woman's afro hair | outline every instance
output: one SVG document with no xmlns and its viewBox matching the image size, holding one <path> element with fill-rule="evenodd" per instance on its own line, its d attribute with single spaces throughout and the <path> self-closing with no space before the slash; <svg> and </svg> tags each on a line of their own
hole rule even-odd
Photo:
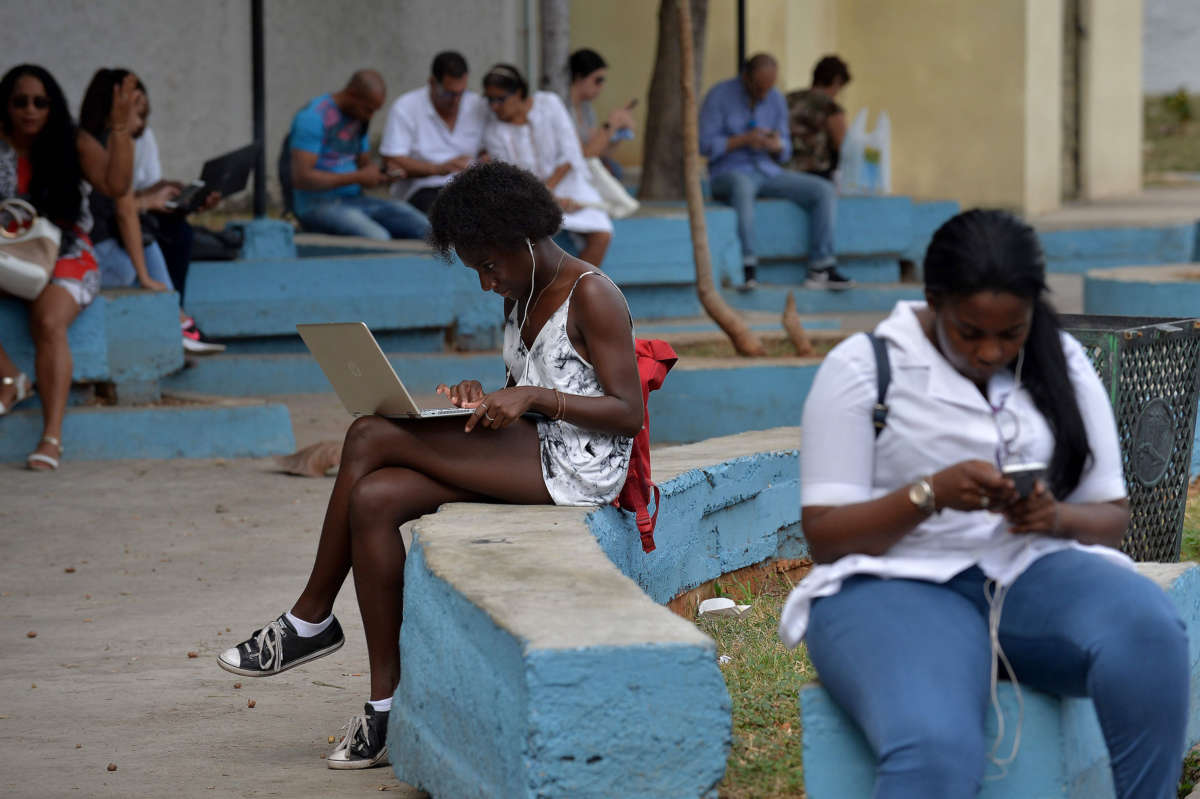
<svg viewBox="0 0 1200 799">
<path fill-rule="evenodd" d="M 439 193 L 429 212 L 431 226 L 428 241 L 441 258 L 449 260 L 453 249 L 495 249 L 508 252 L 521 248 L 526 240 L 536 241 L 554 235 L 561 226 L 563 219 L 561 210 L 546 186 L 528 171 L 507 163 L 493 161 L 470 167 L 451 180 Z"/>
</svg>

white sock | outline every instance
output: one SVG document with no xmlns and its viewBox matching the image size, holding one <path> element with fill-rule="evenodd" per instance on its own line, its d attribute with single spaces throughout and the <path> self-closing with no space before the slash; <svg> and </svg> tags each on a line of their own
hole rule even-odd
<svg viewBox="0 0 1200 799">
<path fill-rule="evenodd" d="M 329 627 L 334 618 L 332 614 L 327 618 L 320 622 L 316 623 L 312 623 L 298 618 L 289 611 L 285 613 L 286 618 L 293 626 L 300 637 L 312 637 L 319 634 Z"/>
<path fill-rule="evenodd" d="M 392 698 L 390 697 L 380 700 L 370 700 L 369 704 L 374 708 L 376 712 L 389 712 L 392 704 Z"/>
</svg>

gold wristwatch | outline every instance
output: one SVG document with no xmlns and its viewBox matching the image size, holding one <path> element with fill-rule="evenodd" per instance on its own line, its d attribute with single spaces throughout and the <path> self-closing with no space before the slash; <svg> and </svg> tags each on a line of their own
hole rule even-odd
<svg viewBox="0 0 1200 799">
<path fill-rule="evenodd" d="M 931 481 L 931 477 L 921 477 L 908 486 L 908 499 L 927 516 L 934 514 L 937 510 L 934 491 Z"/>
</svg>

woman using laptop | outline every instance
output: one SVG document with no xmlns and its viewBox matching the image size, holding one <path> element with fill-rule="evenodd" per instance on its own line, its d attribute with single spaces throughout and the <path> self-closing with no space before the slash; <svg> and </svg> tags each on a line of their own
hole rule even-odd
<svg viewBox="0 0 1200 799">
<path fill-rule="evenodd" d="M 370 702 L 351 720 L 346 737 L 325 760 L 332 769 L 366 768 L 387 763 L 385 740 L 391 698 L 401 676 L 398 652 L 405 554 L 398 527 L 449 502 L 477 501 L 527 504 L 602 505 L 613 501 L 625 482 L 633 436 L 641 429 L 644 411 L 629 309 L 618 287 L 594 267 L 566 253 L 550 240 L 562 223 L 562 211 L 545 185 L 532 174 L 510 164 L 493 162 L 466 169 L 442 190 L 430 211 L 431 243 L 447 261 L 452 253 L 478 274 L 481 288 L 505 297 L 504 357 L 508 378 L 506 385 L 489 392 L 475 379 L 437 388 L 457 406 L 475 409 L 472 415 L 401 421 L 374 416 L 359 418 L 349 427 L 309 581 L 291 609 L 218 658 L 220 667 L 243 676 L 268 676 L 332 652 L 344 643 L 342 630 L 332 613 L 335 598 L 351 570 L 367 638 L 371 676 Z"/>
</svg>

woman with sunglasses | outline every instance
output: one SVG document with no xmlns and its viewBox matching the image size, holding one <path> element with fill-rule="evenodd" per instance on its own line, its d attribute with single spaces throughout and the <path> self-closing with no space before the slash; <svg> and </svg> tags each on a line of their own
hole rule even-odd
<svg viewBox="0 0 1200 799">
<path fill-rule="evenodd" d="M 562 100 L 552 92 L 530 93 L 528 85 L 518 69 L 510 64 L 496 64 L 483 79 L 483 94 L 494 116 L 485 127 L 484 148 L 490 157 L 509 162 L 528 170 L 545 183 L 564 212 L 563 228 L 579 240 L 579 258 L 596 266 L 601 264 L 611 240 L 613 227 L 600 196 L 591 182 L 590 172 L 583 157 L 578 137 Z"/>
<path fill-rule="evenodd" d="M 42 402 L 43 434 L 36 449 L 28 456 L 27 465 L 34 470 L 57 470 L 63 452 L 62 427 L 70 387 L 73 364 L 66 333 L 70 323 L 99 294 L 100 278 L 89 234 L 91 223 L 85 181 L 106 196 L 121 196 L 131 186 L 134 145 L 131 133 L 136 124 L 136 77 L 130 76 L 112 89 L 111 134 L 106 146 L 75 126 L 58 82 L 41 66 L 22 64 L 8 71 L 0 80 L 0 199 L 19 198 L 29 201 L 39 214 L 57 225 L 62 233 L 59 255 L 50 283 L 29 305 L 30 325 L 35 347 L 37 389 Z M 0 415 L 5 413 L 31 393 L 31 382 L 0 348 Z"/>
<path fill-rule="evenodd" d="M 585 158 L 597 157 L 618 180 L 622 177 L 622 169 L 612 156 L 617 147 L 623 139 L 632 137 L 634 122 L 631 111 L 637 100 L 632 101 L 625 107 L 613 109 L 604 123 L 599 124 L 592 103 L 601 93 L 607 78 L 607 63 L 596 51 L 583 47 L 571 54 L 568 63 L 570 78 L 568 97 L 572 120 L 580 138 L 582 151 Z"/>
<path fill-rule="evenodd" d="M 878 759 L 874 797 L 976 796 L 987 768 L 1001 773 L 1017 751 L 999 752 L 984 730 L 989 698 L 1000 715 L 995 690 L 999 660 L 1020 687 L 1093 699 L 1106 741 L 1118 798 L 1174 798 L 1182 761 L 1188 702 L 1188 642 L 1180 618 L 1160 587 L 1135 572 L 1129 559 L 1118 551 L 1129 517 L 1116 424 L 1106 393 L 1080 343 L 1064 332 L 1045 296 L 1045 260 L 1033 228 L 1005 212 L 974 210 L 955 216 L 935 233 L 924 260 L 926 302 L 903 302 L 874 330 L 891 366 L 881 430 L 872 425 L 881 363 L 868 336 L 854 336 L 835 348 L 822 364 L 805 405 L 801 489 L 803 530 L 816 566 L 794 590 L 781 614 L 780 635 L 789 647 L 804 639 L 824 687 L 860 727 Z M 1025 492 L 1002 469 L 1014 462 L 1044 464 L 1043 475 Z"/>
</svg>

